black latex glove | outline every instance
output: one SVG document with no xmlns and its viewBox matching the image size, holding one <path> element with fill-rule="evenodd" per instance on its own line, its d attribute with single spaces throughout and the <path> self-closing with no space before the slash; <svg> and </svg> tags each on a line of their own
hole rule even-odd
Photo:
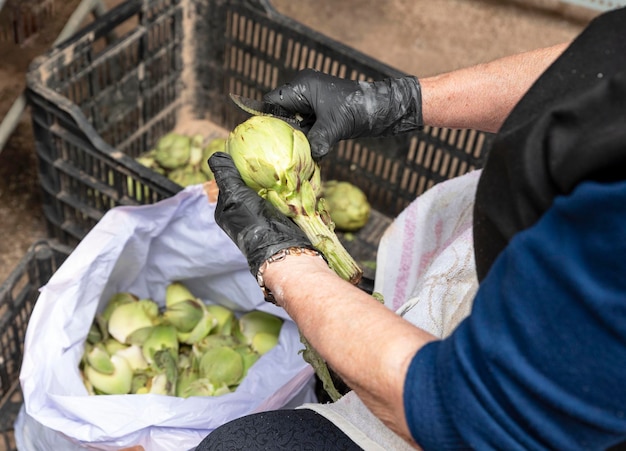
<svg viewBox="0 0 626 451">
<path fill-rule="evenodd" d="M 300 114 L 304 117 L 314 116 L 314 121 L 306 121 L 302 126 L 310 143 L 313 158 L 317 160 L 325 156 L 333 145 L 342 139 L 362 137 L 376 137 L 389 136 L 421 128 L 423 124 L 422 113 L 421 90 L 417 78 L 410 76 L 373 82 L 356 81 L 339 78 L 310 69 L 305 69 L 298 74 L 291 83 L 286 84 L 266 94 L 263 100 L 281 106 L 291 112 Z"/>
<path fill-rule="evenodd" d="M 251 272 L 256 277 L 260 266 L 270 257 L 285 248 L 296 247 L 313 249 L 309 239 L 293 221 L 282 214 L 270 203 L 261 197 L 244 183 L 230 156 L 222 152 L 218 152 L 210 156 L 209 163 L 219 190 L 219 195 L 215 213 L 215 218 L 217 223 L 233 241 L 247 258 Z"/>
</svg>

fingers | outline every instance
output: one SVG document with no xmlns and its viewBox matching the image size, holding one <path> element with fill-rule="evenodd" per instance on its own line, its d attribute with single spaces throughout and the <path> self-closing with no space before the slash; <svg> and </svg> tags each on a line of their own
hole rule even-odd
<svg viewBox="0 0 626 451">
<path fill-rule="evenodd" d="M 309 102 L 301 93 L 303 91 L 303 87 L 299 85 L 286 84 L 268 93 L 264 96 L 264 100 L 269 103 L 279 105 L 288 111 L 295 113 L 309 114 L 313 111 Z"/>
<path fill-rule="evenodd" d="M 224 152 L 216 152 L 209 158 L 208 163 L 214 175 L 218 187 L 221 192 L 231 192 L 245 184 L 230 155 Z"/>
<path fill-rule="evenodd" d="M 330 139 L 327 133 L 327 129 L 318 122 L 311 129 L 307 135 L 307 138 L 309 142 L 312 156 L 315 161 L 319 160 L 327 155 L 330 150 L 331 146 L 337 142 Z"/>
<path fill-rule="evenodd" d="M 233 207 L 238 210 L 261 208 L 256 205 L 263 202 L 256 192 L 245 184 L 232 159 L 227 153 L 221 152 L 217 152 L 209 158 L 209 165 L 214 174 L 215 180 L 218 187 L 219 193 L 217 208 L 221 215 L 226 210 Z"/>
<path fill-rule="evenodd" d="M 318 160 L 326 156 L 333 146 L 340 140 L 351 134 L 343 130 L 337 125 L 346 123 L 340 117 L 336 117 L 334 110 L 339 109 L 346 100 L 341 88 L 347 82 L 336 77 L 311 69 L 304 69 L 298 73 L 291 83 L 286 84 L 266 94 L 264 100 L 281 106 L 289 111 L 303 115 L 308 120 L 303 122 L 301 128 L 305 133 L 309 141 L 313 158 Z M 350 92 L 354 91 L 353 82 L 349 81 Z"/>
<path fill-rule="evenodd" d="M 294 79 L 289 83 L 283 85 L 271 91 L 264 96 L 264 100 L 271 103 L 279 105 L 291 112 L 307 115 L 314 113 L 315 105 L 312 104 L 312 97 L 314 94 L 316 79 L 319 73 L 311 69 L 304 69 L 298 73 Z"/>
</svg>

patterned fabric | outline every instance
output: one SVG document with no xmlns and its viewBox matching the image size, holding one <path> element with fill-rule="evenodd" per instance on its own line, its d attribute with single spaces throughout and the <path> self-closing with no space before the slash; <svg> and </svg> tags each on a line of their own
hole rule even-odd
<svg viewBox="0 0 626 451">
<path fill-rule="evenodd" d="M 362 450 L 327 419 L 310 410 L 304 409 L 296 410 L 282 410 L 265 412 L 247 416 L 230 422 L 216 429 L 201 442 L 195 451 L 232 451 L 241 450 L 250 451 L 273 450 L 334 450 L 357 451 Z"/>
<path fill-rule="evenodd" d="M 473 297 L 478 287 L 474 263 L 472 229 L 474 197 L 481 171 L 474 171 L 465 175 L 436 185 L 421 196 L 402 212 L 385 233 L 381 241 L 378 252 L 376 282 L 375 290 L 384 295 L 385 305 L 415 325 L 440 338 L 447 336 L 469 313 Z"/>
</svg>

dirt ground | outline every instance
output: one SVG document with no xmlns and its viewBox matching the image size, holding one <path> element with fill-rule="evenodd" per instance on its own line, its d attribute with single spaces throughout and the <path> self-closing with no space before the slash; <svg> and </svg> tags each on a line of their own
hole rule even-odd
<svg viewBox="0 0 626 451">
<path fill-rule="evenodd" d="M 280 12 L 322 33 L 403 71 L 422 77 L 489 60 L 502 56 L 568 40 L 574 37 L 584 26 L 589 17 L 571 16 L 526 6 L 523 1 L 451 0 L 341 0 L 271 0 L 271 4 Z M 27 112 L 23 117 L 20 125 L 0 154 L 0 282 L 4 280 L 32 243 L 47 236 L 41 201 L 30 119 Z M 0 119 L 4 116 L 25 85 L 25 74 L 31 59 L 47 50 L 80 0 L 57 0 L 53 14 L 37 34 L 21 45 L 8 41 L 0 41 Z M 111 7 L 120 0 L 107 0 L 107 6 Z"/>
</svg>

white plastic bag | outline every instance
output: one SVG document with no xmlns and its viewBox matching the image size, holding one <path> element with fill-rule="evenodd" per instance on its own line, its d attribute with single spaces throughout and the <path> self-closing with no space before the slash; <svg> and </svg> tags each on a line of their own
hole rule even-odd
<svg viewBox="0 0 626 451">
<path fill-rule="evenodd" d="M 42 290 L 29 322 L 25 343 L 25 353 L 20 377 L 24 398 L 24 405 L 16 423 L 16 439 L 20 450 L 41 449 L 117 449 L 139 445 L 148 450 L 192 449 L 212 430 L 229 420 L 257 411 L 281 408 L 297 394 L 301 400 L 314 399 L 311 381 L 313 371 L 298 352 L 302 349 L 297 328 L 283 310 L 265 302 L 242 254 L 214 221 L 214 205 L 209 203 L 200 184 L 156 204 L 138 207 L 120 207 L 110 210 L 83 240 Z M 78 367 L 87 333 L 96 311 L 102 309 L 111 295 L 120 291 L 130 291 L 141 297 L 149 297 L 163 305 L 166 284 L 176 280 L 183 281 L 195 295 L 210 303 L 218 303 L 240 311 L 260 309 L 285 318 L 278 345 L 255 364 L 236 392 L 217 397 L 198 397 L 184 398 L 156 395 L 123 395 L 89 396 L 81 380 Z"/>
</svg>

